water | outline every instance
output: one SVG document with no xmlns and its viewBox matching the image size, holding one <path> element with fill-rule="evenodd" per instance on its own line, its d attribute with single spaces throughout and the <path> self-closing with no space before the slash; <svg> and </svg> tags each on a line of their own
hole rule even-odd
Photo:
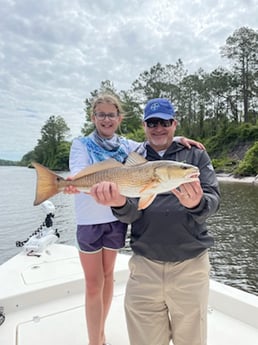
<svg viewBox="0 0 258 345">
<path fill-rule="evenodd" d="M 220 182 L 222 197 L 220 211 L 208 220 L 209 228 L 215 239 L 215 245 L 211 250 L 212 275 L 214 279 L 227 284 L 258 295 L 258 270 L 257 266 L 258 262 L 258 185 L 235 182 Z"/>
<path fill-rule="evenodd" d="M 45 218 L 46 214 L 42 206 L 33 206 L 36 184 L 36 173 L 34 169 L 30 169 L 23 167 L 4 167 L 0 166 L 0 178 L 2 182 L 0 204 L 0 265 L 14 255 L 20 252 L 21 248 L 16 248 L 16 241 L 24 241 L 35 231 L 36 231 L 43 222 Z M 53 221 L 54 228 L 57 228 L 60 235 L 59 243 L 74 244 L 75 228 L 75 220 L 73 200 L 73 196 L 60 193 L 51 199 L 55 206 L 55 215 Z M 67 173 L 62 175 L 67 175 Z"/>
<path fill-rule="evenodd" d="M 257 268 L 258 260 L 258 186 L 244 183 L 220 182 L 222 197 L 222 202 L 219 212 L 208 220 L 209 230 L 215 237 L 215 245 L 210 251 L 211 262 L 212 266 L 211 277 L 216 280 L 258 295 L 258 272 Z M 43 222 L 46 214 L 41 206 L 33 206 L 36 181 L 36 175 L 35 170 L 21 167 L 0 167 L 0 176 L 2 183 L 0 205 L 0 265 L 22 249 L 16 247 L 16 241 L 26 240 Z M 75 233 L 75 219 L 73 203 L 73 196 L 60 194 L 51 199 L 55 205 L 54 228 L 58 229 L 60 236 L 59 242 L 73 245 Z"/>
</svg>

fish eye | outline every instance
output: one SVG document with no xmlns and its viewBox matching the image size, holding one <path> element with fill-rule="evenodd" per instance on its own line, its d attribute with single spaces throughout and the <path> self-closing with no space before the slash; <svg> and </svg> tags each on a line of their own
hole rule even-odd
<svg viewBox="0 0 258 345">
<path fill-rule="evenodd" d="M 181 169 L 187 170 L 189 168 L 187 166 L 183 165 L 182 164 Z"/>
</svg>

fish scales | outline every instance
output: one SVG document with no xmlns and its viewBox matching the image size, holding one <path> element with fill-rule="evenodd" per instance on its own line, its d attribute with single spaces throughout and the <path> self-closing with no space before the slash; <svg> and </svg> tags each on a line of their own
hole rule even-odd
<svg viewBox="0 0 258 345">
<path fill-rule="evenodd" d="M 93 185 L 104 181 L 115 182 L 119 187 L 120 191 L 127 196 L 138 196 L 140 191 L 144 185 L 151 183 L 154 178 L 152 169 L 147 169 L 147 167 L 141 166 L 136 167 L 130 167 L 116 168 L 110 169 L 106 171 L 100 171 L 86 176 L 74 181 L 62 181 L 60 184 L 62 185 L 61 189 L 68 185 L 73 185 L 78 188 L 85 191 L 89 192 Z"/>
<path fill-rule="evenodd" d="M 181 184 L 198 180 L 199 169 L 192 165 L 171 161 L 162 160 L 158 161 L 148 161 L 134 152 L 129 155 L 125 164 L 120 163 L 112 159 L 97 163 L 84 169 L 71 180 L 66 180 L 62 177 L 38 163 L 32 163 L 37 172 L 37 179 L 36 196 L 34 201 L 34 205 L 38 205 L 49 198 L 64 190 L 66 186 L 73 185 L 80 191 L 89 192 L 92 186 L 103 181 L 113 182 L 117 184 L 121 194 L 128 197 L 139 197 L 138 209 L 143 209 L 149 206 L 155 198 L 157 194 L 169 191 L 181 185 Z"/>
</svg>

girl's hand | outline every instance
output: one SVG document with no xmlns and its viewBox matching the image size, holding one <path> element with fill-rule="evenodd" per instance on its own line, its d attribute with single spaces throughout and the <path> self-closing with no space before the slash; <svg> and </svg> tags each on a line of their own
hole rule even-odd
<svg viewBox="0 0 258 345">
<path fill-rule="evenodd" d="M 70 185 L 66 187 L 65 187 L 63 192 L 65 193 L 63 194 L 76 194 L 81 192 L 75 187 L 76 186 Z M 70 176 L 66 178 L 66 180 L 71 181 L 74 179 L 72 178 L 74 177 Z"/>
<path fill-rule="evenodd" d="M 201 143 L 197 141 L 190 139 L 189 139 L 185 137 L 181 137 L 180 139 L 180 143 L 190 149 L 192 145 L 193 146 L 197 146 L 196 147 L 202 150 L 206 150 L 205 146 Z"/>
</svg>

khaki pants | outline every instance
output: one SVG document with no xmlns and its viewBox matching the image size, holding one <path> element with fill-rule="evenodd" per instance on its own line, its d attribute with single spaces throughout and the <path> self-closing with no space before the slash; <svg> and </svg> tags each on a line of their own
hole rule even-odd
<svg viewBox="0 0 258 345">
<path fill-rule="evenodd" d="M 152 261 L 138 255 L 133 255 L 129 262 L 129 266 L 131 274 L 126 288 L 125 305 L 126 318 L 130 342 L 131 345 L 168 345 L 171 339 L 174 345 L 207 345 L 207 309 L 209 285 L 209 273 L 210 267 L 208 254 L 207 250 L 196 258 L 174 263 Z"/>
</svg>

